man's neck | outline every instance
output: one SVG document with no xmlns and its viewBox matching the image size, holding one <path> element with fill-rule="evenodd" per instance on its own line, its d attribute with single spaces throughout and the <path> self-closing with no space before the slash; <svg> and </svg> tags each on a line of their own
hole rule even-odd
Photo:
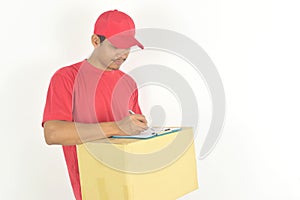
<svg viewBox="0 0 300 200">
<path fill-rule="evenodd" d="M 106 71 L 104 70 L 108 70 L 107 67 L 103 66 L 98 60 L 93 57 L 93 55 L 91 55 L 87 60 L 90 64 L 97 68 Z"/>
</svg>

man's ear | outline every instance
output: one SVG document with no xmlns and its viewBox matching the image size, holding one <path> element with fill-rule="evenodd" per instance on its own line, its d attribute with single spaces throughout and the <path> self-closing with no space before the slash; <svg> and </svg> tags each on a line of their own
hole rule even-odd
<svg viewBox="0 0 300 200">
<path fill-rule="evenodd" d="M 91 40 L 92 44 L 95 48 L 99 46 L 100 44 L 100 39 L 97 35 L 93 34 L 91 37 Z"/>
</svg>

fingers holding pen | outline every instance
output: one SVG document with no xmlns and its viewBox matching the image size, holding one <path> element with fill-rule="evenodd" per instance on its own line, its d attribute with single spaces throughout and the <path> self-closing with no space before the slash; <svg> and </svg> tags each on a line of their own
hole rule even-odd
<svg viewBox="0 0 300 200">
<path fill-rule="evenodd" d="M 144 115 L 139 114 L 135 114 L 132 110 L 128 110 L 128 113 L 129 111 L 131 117 L 134 118 L 136 124 L 144 129 L 144 130 L 148 128 L 147 123 L 147 121 Z"/>
<path fill-rule="evenodd" d="M 136 125 L 142 128 L 142 129 L 146 129 L 148 128 L 147 123 L 148 123 L 144 115 L 136 114 L 131 114 L 130 117 L 135 125 Z"/>
<path fill-rule="evenodd" d="M 135 135 L 140 133 L 148 128 L 147 123 L 147 121 L 144 115 L 136 114 L 132 114 L 128 116 L 117 122 L 118 125 L 121 130 L 122 130 L 124 134 L 131 135 Z"/>
</svg>

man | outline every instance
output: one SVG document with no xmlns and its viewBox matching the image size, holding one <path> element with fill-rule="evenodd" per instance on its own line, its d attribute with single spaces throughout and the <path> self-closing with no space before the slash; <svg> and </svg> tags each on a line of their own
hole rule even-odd
<svg viewBox="0 0 300 200">
<path fill-rule="evenodd" d="M 126 14 L 117 10 L 111 10 L 101 14 L 95 24 L 94 31 L 91 40 L 94 50 L 89 58 L 81 62 L 60 69 L 53 75 L 49 86 L 43 118 L 44 135 L 47 144 L 51 145 L 56 144 L 63 145 L 63 149 L 74 194 L 77 200 L 82 200 L 81 195 L 76 145 L 86 142 L 109 137 L 115 135 L 138 134 L 147 128 L 147 122 L 145 118 L 142 114 L 138 102 L 138 93 L 136 84 L 132 78 L 118 69 L 129 55 L 130 47 L 136 45 L 143 49 L 143 45 L 135 39 L 135 26 L 133 20 Z M 129 114 L 128 110 L 132 110 L 135 114 Z"/>
</svg>

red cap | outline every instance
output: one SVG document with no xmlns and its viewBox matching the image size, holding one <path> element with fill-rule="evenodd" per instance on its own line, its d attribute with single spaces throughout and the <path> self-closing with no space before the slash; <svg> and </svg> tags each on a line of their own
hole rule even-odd
<svg viewBox="0 0 300 200">
<path fill-rule="evenodd" d="M 94 34 L 99 35 L 105 36 L 115 47 L 124 49 L 129 48 L 135 45 L 139 46 L 142 50 L 144 47 L 135 37 L 135 25 L 131 17 L 124 13 L 120 11 L 116 10 L 110 10 L 112 11 L 107 11 L 101 14 L 98 18 L 95 24 L 94 30 Z"/>
</svg>

